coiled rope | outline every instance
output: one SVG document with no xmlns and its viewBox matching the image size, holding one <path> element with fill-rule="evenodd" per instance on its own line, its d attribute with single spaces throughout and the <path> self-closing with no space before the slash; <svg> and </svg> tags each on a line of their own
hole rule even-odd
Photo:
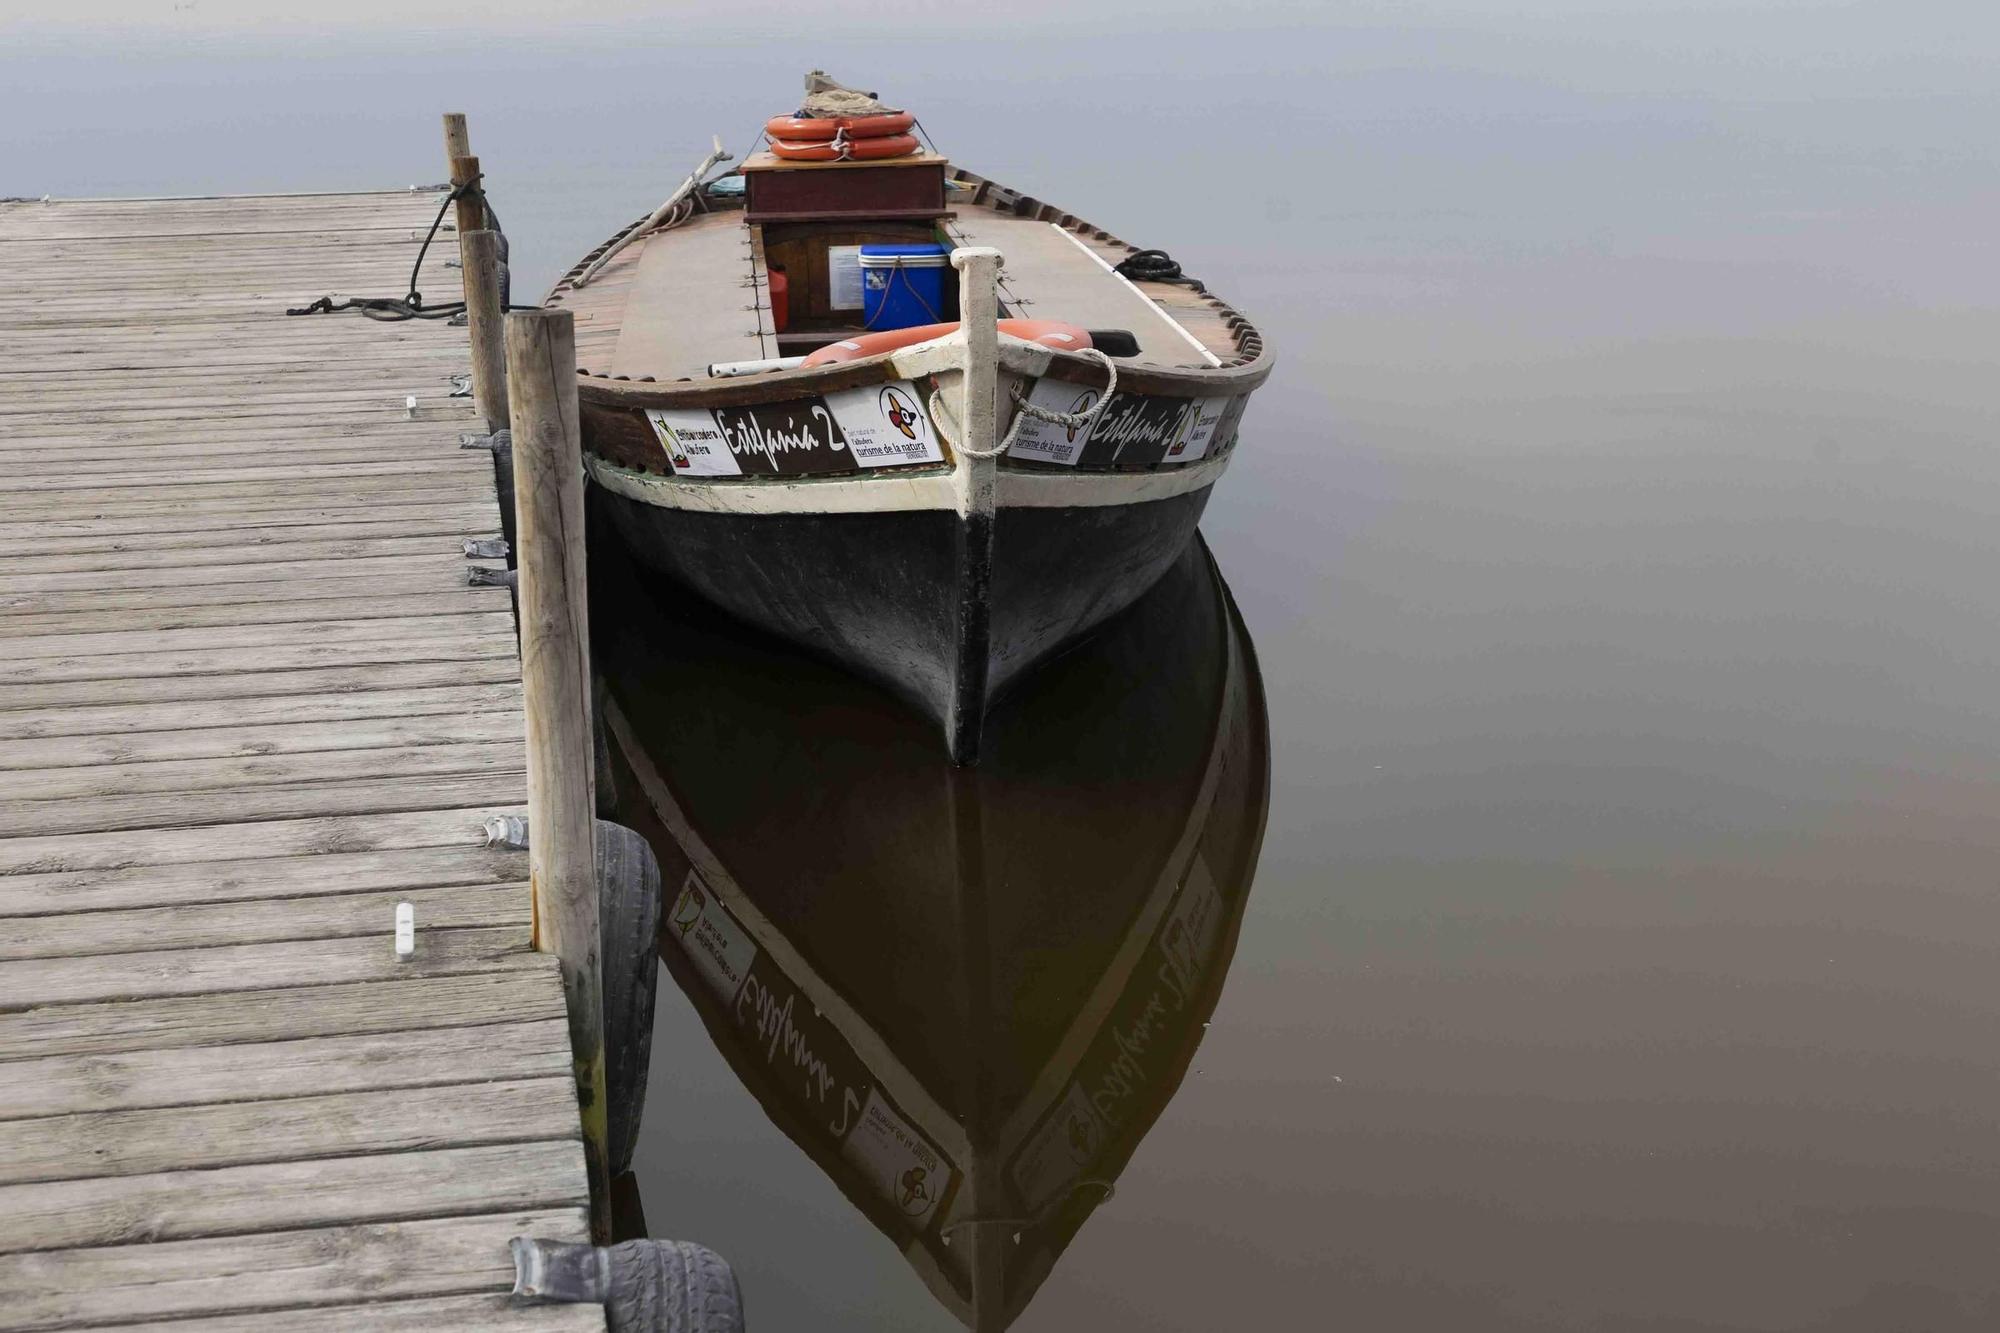
<svg viewBox="0 0 2000 1333">
<path fill-rule="evenodd" d="M 502 282 L 502 304 L 505 309 L 533 309 L 506 304 L 509 296 L 506 267 L 507 243 L 496 214 L 478 186 L 483 173 L 447 192 L 419 250 L 412 268 L 406 294 L 399 298 L 377 297 L 352 297 L 336 302 L 333 295 L 323 296 L 305 306 L 287 309 L 285 313 L 290 316 L 357 310 L 367 317 L 382 322 L 402 322 L 415 319 L 450 319 L 466 311 L 463 300 L 427 307 L 417 284 L 428 250 L 451 206 L 460 198 L 475 197 L 479 199 L 487 223 L 499 236 Z"/>
<path fill-rule="evenodd" d="M 1115 365 L 1109 357 L 1095 348 L 1080 348 L 1075 354 L 1094 360 L 1104 368 L 1107 378 L 1106 386 L 1095 402 L 1081 412 L 1065 413 L 1044 408 L 1031 402 L 1017 384 L 1011 395 L 1019 410 L 1005 437 L 992 450 L 980 450 L 963 443 L 959 424 L 936 389 L 929 394 L 928 403 L 933 419 L 945 425 L 957 452 L 966 457 L 976 459 L 994 458 L 1006 453 L 1015 442 L 1024 420 L 1030 417 L 1074 431 L 1085 431 L 1103 414 L 1116 390 L 1118 379 Z"/>
<path fill-rule="evenodd" d="M 1181 267 L 1166 251 L 1157 249 L 1138 250 L 1115 266 L 1113 272 L 1133 281 L 1146 281 L 1184 285 L 1201 294 L 1206 294 L 1205 286 L 1199 281 L 1185 275 Z"/>
</svg>

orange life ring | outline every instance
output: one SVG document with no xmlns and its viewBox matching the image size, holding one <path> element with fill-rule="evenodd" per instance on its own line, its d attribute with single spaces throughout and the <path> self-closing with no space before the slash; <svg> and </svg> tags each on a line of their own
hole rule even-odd
<svg viewBox="0 0 2000 1333">
<path fill-rule="evenodd" d="M 959 330 L 956 321 L 872 333 L 832 343 L 810 353 L 801 364 L 801 369 L 858 360 L 944 337 Z M 1090 333 L 1081 327 L 1049 320 L 1004 319 L 996 323 L 1000 332 L 1022 340 L 1062 350 L 1074 351 L 1093 346 Z"/>
<path fill-rule="evenodd" d="M 889 112 L 877 115 L 826 118 L 776 117 L 766 122 L 765 131 L 771 138 L 810 142 L 828 141 L 843 131 L 848 139 L 877 138 L 905 134 L 916 124 L 914 115 L 907 112 Z"/>
<path fill-rule="evenodd" d="M 918 151 L 918 139 L 909 135 L 892 136 L 841 141 L 836 139 L 811 143 L 774 138 L 770 141 L 773 154 L 783 160 L 818 162 L 849 160 L 872 160 L 899 157 Z"/>
</svg>

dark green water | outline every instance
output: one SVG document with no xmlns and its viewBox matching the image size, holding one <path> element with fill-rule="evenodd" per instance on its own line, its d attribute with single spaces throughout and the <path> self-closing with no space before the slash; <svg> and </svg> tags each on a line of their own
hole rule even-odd
<svg viewBox="0 0 2000 1333">
<path fill-rule="evenodd" d="M 530 289 L 665 193 L 719 131 L 740 144 L 814 63 L 912 104 L 946 152 L 1144 244 L 1164 245 L 1260 323 L 1280 358 L 1203 525 L 1262 657 L 1274 766 L 1267 836 L 1218 1008 L 1184 1081 L 1020 1319 L 1017 1329 L 1978 1330 L 2000 1320 L 2000 577 L 1996 115 L 1997 11 L 1976 4 L 1559 4 L 1528 20 L 1468 2 L 1445 8 L 1274 8 L 1240 17 L 1084 18 L 1050 9 L 953 28 L 912 12 L 898 37 L 803 42 L 765 14 L 706 28 L 631 20 L 563 31 L 342 29 L 320 36 L 12 32 L 0 58 L 0 195 L 381 186 L 437 179 L 436 112 L 465 109 Z M 956 1326 L 900 1255 L 746 1091 L 678 990 L 664 994 L 641 1174 L 654 1229 L 711 1243 L 736 1260 L 759 1329 L 936 1329 Z"/>
</svg>

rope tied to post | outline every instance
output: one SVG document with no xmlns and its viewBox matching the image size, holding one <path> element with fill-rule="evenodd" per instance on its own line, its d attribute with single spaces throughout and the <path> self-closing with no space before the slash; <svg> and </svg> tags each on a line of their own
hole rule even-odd
<svg viewBox="0 0 2000 1333">
<path fill-rule="evenodd" d="M 933 419 L 944 425 L 960 455 L 974 459 L 994 458 L 1005 454 L 1013 445 L 1025 419 L 1032 418 L 1075 432 L 1085 431 L 1103 414 L 1116 390 L 1118 379 L 1115 363 L 1104 353 L 1094 348 L 1079 348 L 1074 354 L 1096 361 L 1106 372 L 1106 385 L 1094 402 L 1080 412 L 1066 413 L 1042 407 L 1031 402 L 1017 384 L 1010 394 L 1018 409 L 1005 437 L 992 450 L 978 450 L 960 442 L 962 434 L 959 424 L 944 403 L 941 394 L 935 389 L 929 394 L 928 403 Z"/>
<path fill-rule="evenodd" d="M 405 296 L 399 298 L 377 297 L 351 297 L 336 301 L 335 294 L 326 295 L 304 306 L 286 309 L 286 316 L 296 316 L 357 310 L 369 318 L 382 322 L 402 322 L 414 319 L 449 319 L 466 312 L 463 300 L 427 307 L 417 282 L 428 251 L 448 211 L 461 198 L 477 199 L 490 228 L 501 235 L 501 254 L 504 265 L 506 244 L 498 219 L 479 184 L 484 172 L 452 188 L 444 197 L 413 263 Z"/>
</svg>

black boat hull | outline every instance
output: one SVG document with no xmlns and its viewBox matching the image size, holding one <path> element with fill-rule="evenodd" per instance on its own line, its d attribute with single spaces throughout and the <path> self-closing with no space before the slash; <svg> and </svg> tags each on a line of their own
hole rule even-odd
<svg viewBox="0 0 2000 1333">
<path fill-rule="evenodd" d="M 1203 487 L 1165 498 L 1113 505 L 1000 507 L 993 516 L 991 579 L 977 577 L 978 528 L 948 509 L 859 512 L 724 513 L 658 507 L 599 487 L 594 501 L 638 559 L 737 617 L 872 679 L 907 699 L 944 729 L 957 763 L 977 763 L 985 710 L 1035 666 L 1081 638 L 1145 594 L 1184 551 L 1195 532 L 1211 488 Z"/>
</svg>

